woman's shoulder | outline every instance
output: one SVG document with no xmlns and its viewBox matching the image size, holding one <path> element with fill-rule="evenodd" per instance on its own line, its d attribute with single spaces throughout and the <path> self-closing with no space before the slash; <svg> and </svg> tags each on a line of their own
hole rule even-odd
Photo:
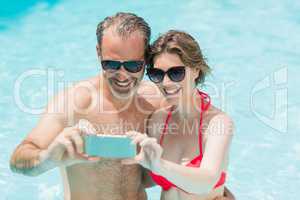
<svg viewBox="0 0 300 200">
<path fill-rule="evenodd" d="M 209 107 L 209 108 L 205 113 L 205 117 L 209 119 L 210 120 L 216 117 L 220 117 L 221 116 L 226 118 L 231 119 L 230 115 L 226 112 L 215 106 L 211 104 Z"/>
<path fill-rule="evenodd" d="M 208 129 L 214 130 L 213 132 L 217 131 L 220 132 L 220 131 L 229 133 L 233 133 L 234 128 L 234 124 L 233 120 L 229 114 L 216 107 L 212 105 L 211 105 L 206 114 L 206 124 Z"/>
</svg>

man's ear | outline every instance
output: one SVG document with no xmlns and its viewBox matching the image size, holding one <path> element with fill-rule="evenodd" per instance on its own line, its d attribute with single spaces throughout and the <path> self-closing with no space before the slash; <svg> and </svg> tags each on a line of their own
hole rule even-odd
<svg viewBox="0 0 300 200">
<path fill-rule="evenodd" d="M 101 53 L 100 48 L 98 43 L 96 46 L 97 55 L 99 59 L 101 57 Z"/>
</svg>

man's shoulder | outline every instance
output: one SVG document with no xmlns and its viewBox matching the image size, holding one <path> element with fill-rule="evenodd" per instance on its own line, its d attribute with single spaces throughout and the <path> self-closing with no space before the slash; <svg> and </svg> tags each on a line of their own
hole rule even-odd
<svg viewBox="0 0 300 200">
<path fill-rule="evenodd" d="M 78 107 L 80 109 L 84 109 L 88 108 L 91 104 L 93 100 L 93 96 L 94 97 L 99 94 L 99 92 L 100 86 L 99 88 L 100 82 L 100 78 L 98 77 L 92 77 L 85 80 L 82 80 L 76 83 L 70 88 L 69 95 L 70 98 L 73 99 L 74 106 Z"/>
<path fill-rule="evenodd" d="M 48 104 L 48 110 L 53 109 L 57 110 L 61 112 L 65 112 L 67 110 L 74 110 L 75 108 L 80 109 L 85 109 L 89 107 L 92 102 L 93 95 L 98 91 L 99 91 L 99 78 L 97 77 L 92 77 L 85 80 L 82 80 L 72 84 L 71 86 L 65 88 L 56 94 Z"/>
</svg>

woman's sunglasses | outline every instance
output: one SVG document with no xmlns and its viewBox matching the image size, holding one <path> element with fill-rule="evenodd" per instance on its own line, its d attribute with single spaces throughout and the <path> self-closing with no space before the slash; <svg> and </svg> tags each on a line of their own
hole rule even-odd
<svg viewBox="0 0 300 200">
<path fill-rule="evenodd" d="M 109 70 L 116 71 L 120 69 L 122 65 L 128 72 L 132 73 L 136 73 L 142 70 L 144 65 L 144 61 L 126 61 L 124 62 L 112 60 L 102 60 L 101 63 L 103 70 Z"/>
<path fill-rule="evenodd" d="M 177 66 L 169 68 L 166 72 L 160 69 L 152 67 L 148 69 L 147 70 L 147 75 L 148 75 L 150 80 L 155 83 L 159 83 L 163 81 L 165 74 L 167 74 L 170 79 L 171 80 L 175 82 L 179 82 L 183 80 L 185 76 L 185 66 Z"/>
</svg>

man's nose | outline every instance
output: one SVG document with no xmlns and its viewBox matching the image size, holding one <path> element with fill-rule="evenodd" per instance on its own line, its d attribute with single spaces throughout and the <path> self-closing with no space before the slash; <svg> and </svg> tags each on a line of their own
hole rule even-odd
<svg viewBox="0 0 300 200">
<path fill-rule="evenodd" d="M 121 67 L 117 72 L 117 76 L 118 80 L 122 81 L 128 79 L 128 77 L 129 77 L 125 68 L 123 67 L 125 66 L 121 66 Z"/>
</svg>

